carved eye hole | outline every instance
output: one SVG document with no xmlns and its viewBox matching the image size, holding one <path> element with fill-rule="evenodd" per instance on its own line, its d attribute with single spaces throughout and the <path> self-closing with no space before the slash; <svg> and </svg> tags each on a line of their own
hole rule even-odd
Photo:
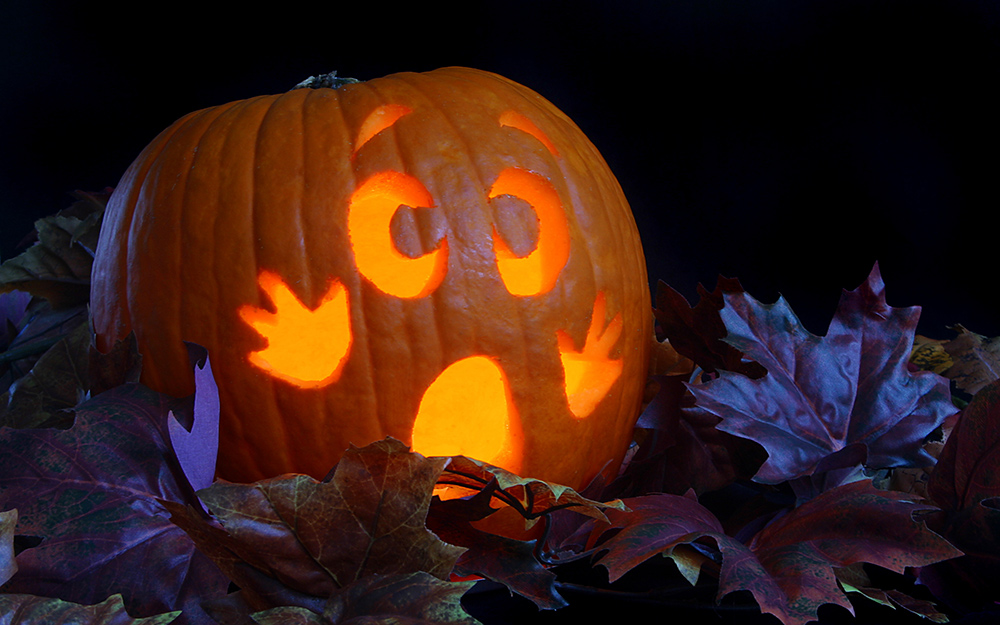
<svg viewBox="0 0 1000 625">
<path fill-rule="evenodd" d="M 351 196 L 348 208 L 347 221 L 349 239 L 358 271 L 381 292 L 401 298 L 417 298 L 426 296 L 435 290 L 443 280 L 447 271 L 448 248 L 446 239 L 442 239 L 437 248 L 421 256 L 411 257 L 401 252 L 393 241 L 391 225 L 394 215 L 403 205 L 414 209 L 434 207 L 432 195 L 417 178 L 405 173 L 393 171 L 384 171 L 376 174 L 363 183 Z M 413 110 L 406 106 L 390 104 L 375 109 L 362 124 L 355 145 L 355 154 L 377 134 L 390 127 Z"/>
<path fill-rule="evenodd" d="M 552 155 L 558 158 L 559 154 L 558 150 L 546 134 L 539 129 L 532 121 L 525 116 L 513 110 L 508 110 L 501 114 L 499 120 L 501 127 L 511 127 L 522 131 L 534 137 L 545 146 Z"/>
<path fill-rule="evenodd" d="M 504 195 L 515 197 L 529 203 L 537 218 L 537 242 L 534 250 L 522 257 L 516 256 L 494 226 L 493 232 L 494 248 L 499 272 L 508 292 L 518 296 L 531 296 L 545 293 L 553 288 L 562 269 L 568 260 L 570 249 L 570 237 L 569 226 L 564 208 L 558 192 L 550 181 L 542 175 L 520 168 L 508 167 L 501 172 L 489 190 L 488 196 L 491 200 Z M 547 135 L 526 117 L 514 111 L 507 111 L 500 116 L 500 126 L 516 128 L 536 138 L 554 155 L 558 157 L 558 151 Z"/>
</svg>

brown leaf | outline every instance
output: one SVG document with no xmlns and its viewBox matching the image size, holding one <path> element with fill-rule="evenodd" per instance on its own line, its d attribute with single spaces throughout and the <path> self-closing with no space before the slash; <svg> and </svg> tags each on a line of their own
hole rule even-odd
<svg viewBox="0 0 1000 625">
<path fill-rule="evenodd" d="M 66 427 L 72 423 L 72 417 L 67 412 L 85 398 L 89 383 L 88 349 L 91 342 L 91 333 L 87 322 L 78 325 L 69 335 L 55 343 L 35 364 L 29 373 L 15 382 L 11 387 L 11 394 L 7 407 L 0 420 L 0 425 L 19 428 Z"/>
<path fill-rule="evenodd" d="M 325 598 L 333 592 L 369 575 L 400 575 L 422 571 L 446 580 L 463 550 L 440 540 L 424 526 L 434 485 L 446 460 L 430 459 L 409 452 L 403 444 L 390 438 L 346 452 L 328 481 L 319 482 L 305 475 L 288 475 L 251 484 L 216 483 L 198 493 L 231 540 L 228 548 L 232 561 L 219 563 L 225 571 L 240 560 L 294 591 Z M 220 541 L 218 531 L 210 540 Z"/>
<path fill-rule="evenodd" d="M 988 338 L 970 331 L 959 324 L 953 328 L 959 333 L 957 337 L 946 343 L 944 348 L 954 361 L 954 365 L 947 371 L 946 376 L 954 381 L 959 388 L 973 395 L 991 382 L 1000 378 L 1000 337 Z"/>
<path fill-rule="evenodd" d="M 0 291 L 21 290 L 46 299 L 56 308 L 65 308 L 85 303 L 89 298 L 90 274 L 102 215 L 110 190 L 103 193 L 77 193 L 78 202 L 55 215 L 37 220 L 35 226 L 39 240 L 24 252 L 0 265 Z"/>
</svg>

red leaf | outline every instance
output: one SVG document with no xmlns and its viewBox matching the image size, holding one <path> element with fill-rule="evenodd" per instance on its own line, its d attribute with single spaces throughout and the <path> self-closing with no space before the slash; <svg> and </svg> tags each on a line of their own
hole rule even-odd
<svg viewBox="0 0 1000 625">
<path fill-rule="evenodd" d="M 687 579 L 693 583 L 698 577 L 698 561 L 677 547 L 711 538 L 722 555 L 718 598 L 739 590 L 749 590 L 764 612 L 773 614 L 787 625 L 799 625 L 816 619 L 818 607 L 829 602 L 852 609 L 838 583 L 834 569 L 858 562 L 869 562 L 900 573 L 907 567 L 923 566 L 961 554 L 912 515 L 931 507 L 910 502 L 903 494 L 876 490 L 867 480 L 834 488 L 796 508 L 758 533 L 748 546 L 726 535 L 717 519 L 692 498 L 669 495 L 652 495 L 624 500 L 632 512 L 609 511 L 610 526 L 596 525 L 589 547 L 600 554 L 596 562 L 608 568 L 612 582 L 654 554 L 671 556 Z"/>
<path fill-rule="evenodd" d="M 866 282 L 856 290 L 844 293 L 826 337 L 819 337 L 806 331 L 783 299 L 765 306 L 743 293 L 725 295 L 726 306 L 720 313 L 729 333 L 724 340 L 767 368 L 768 374 L 758 380 L 724 370 L 718 379 L 689 387 L 696 397 L 696 410 L 706 411 L 723 419 L 718 429 L 759 442 L 770 454 L 754 479 L 768 484 L 810 475 L 817 471 L 848 467 L 866 456 L 868 466 L 880 468 L 903 465 L 927 466 L 934 461 L 921 446 L 929 434 L 956 410 L 951 403 L 947 380 L 928 371 L 910 372 L 907 365 L 920 308 L 892 308 L 887 305 L 877 264 Z"/>
<path fill-rule="evenodd" d="M 921 575 L 938 592 L 977 607 L 985 601 L 994 599 L 996 589 L 1000 584 L 1000 381 L 985 386 L 962 412 L 946 442 L 928 484 L 930 498 L 945 511 L 936 518 L 933 526 L 968 553 L 964 557 L 937 566 Z"/>
</svg>

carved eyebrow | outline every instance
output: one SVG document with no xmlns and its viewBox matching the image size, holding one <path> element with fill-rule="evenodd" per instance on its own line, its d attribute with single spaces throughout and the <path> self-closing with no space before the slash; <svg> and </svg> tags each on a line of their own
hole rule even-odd
<svg viewBox="0 0 1000 625">
<path fill-rule="evenodd" d="M 508 110 L 500 115 L 499 122 L 502 127 L 511 127 L 523 131 L 539 140 L 555 157 L 559 157 L 558 150 L 546 134 L 524 115 L 513 110 Z"/>
<path fill-rule="evenodd" d="M 397 104 L 387 104 L 378 107 L 371 112 L 361 125 L 357 138 L 354 144 L 354 155 L 358 152 L 365 144 L 383 130 L 391 126 L 403 116 L 412 112 L 411 108 L 405 105 Z"/>
</svg>

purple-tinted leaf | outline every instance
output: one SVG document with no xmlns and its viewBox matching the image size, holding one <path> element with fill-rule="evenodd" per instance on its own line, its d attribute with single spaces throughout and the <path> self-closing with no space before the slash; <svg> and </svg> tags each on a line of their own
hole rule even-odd
<svg viewBox="0 0 1000 625">
<path fill-rule="evenodd" d="M 81 605 L 60 600 L 20 594 L 0 595 L 0 622 L 4 625 L 50 625 L 55 624 L 78 625 L 166 625 L 177 622 L 178 611 L 141 618 L 133 618 L 126 612 L 121 595 L 112 595 L 105 600 L 94 605 Z"/>
<path fill-rule="evenodd" d="M 207 351 L 200 347 L 188 344 L 194 369 L 195 388 L 192 426 L 188 428 L 181 424 L 174 413 L 170 412 L 167 424 L 172 447 L 189 482 L 195 490 L 200 490 L 211 485 L 214 479 L 219 441 L 219 412 L 220 408 L 218 390 L 209 362 Z"/>
<path fill-rule="evenodd" d="M 182 622 L 208 622 L 198 603 L 205 598 L 224 593 L 229 583 L 211 561 L 197 551 L 187 534 L 172 524 L 160 500 L 193 501 L 193 492 L 167 442 L 166 419 L 172 404 L 167 398 L 139 385 L 123 385 L 77 406 L 74 425 L 68 430 L 0 430 L 0 509 L 18 508 L 18 534 L 42 537 L 41 543 L 17 555 L 18 571 L 6 586 L 7 591 L 53 597 L 78 603 L 94 603 L 120 592 L 130 613 L 141 617 L 183 608 Z"/>
<path fill-rule="evenodd" d="M 27 292 L 15 290 L 7 293 L 0 293 L 0 349 L 5 349 L 14 336 L 12 329 L 16 327 L 24 316 L 32 296 Z"/>
<path fill-rule="evenodd" d="M 720 418 L 705 411 L 684 410 L 685 393 L 684 382 L 679 376 L 657 377 L 660 389 L 643 411 L 636 426 L 642 433 L 642 443 L 637 454 L 628 461 L 623 472 L 604 492 L 604 497 L 618 497 L 654 492 L 662 492 L 680 495 L 692 488 L 698 494 L 720 489 L 738 478 L 751 478 L 766 457 L 762 447 L 752 441 L 734 436 L 717 428 Z"/>
<path fill-rule="evenodd" d="M 14 574 L 17 570 L 15 559 L 13 539 L 14 539 L 14 532 L 17 521 L 17 509 L 5 511 L 0 511 L 0 586 L 7 582 Z"/>
<path fill-rule="evenodd" d="M 877 264 L 866 282 L 854 291 L 844 292 L 826 337 L 816 336 L 804 329 L 783 298 L 767 306 L 742 293 L 725 295 L 726 306 L 720 313 L 729 333 L 725 340 L 767 369 L 768 374 L 758 380 L 723 370 L 719 378 L 703 384 L 689 386 L 697 401 L 694 410 L 706 411 L 723 419 L 718 429 L 759 442 L 770 454 L 754 479 L 767 483 L 777 483 L 813 474 L 824 460 L 854 445 L 864 445 L 868 467 L 933 464 L 933 459 L 922 449 L 926 437 L 956 409 L 951 405 L 948 381 L 928 371 L 909 372 L 907 365 L 920 308 L 894 308 L 887 306 Z M 827 464 L 824 469 L 846 468 Z M 840 455 L 845 460 L 856 454 Z"/>
<path fill-rule="evenodd" d="M 625 499 L 630 512 L 608 511 L 609 525 L 597 523 L 587 546 L 598 555 L 597 563 L 607 567 L 612 582 L 653 555 L 662 554 L 672 558 L 689 581 L 697 580 L 698 561 L 678 547 L 707 539 L 714 542 L 722 556 L 718 598 L 740 590 L 749 590 L 764 612 L 773 614 L 787 625 L 799 625 L 817 619 L 817 609 L 829 602 L 852 609 L 838 584 L 835 569 L 859 562 L 869 562 L 900 573 L 907 567 L 928 565 L 960 554 L 953 546 L 912 516 L 931 507 L 912 503 L 903 494 L 876 490 L 868 481 L 861 481 L 839 486 L 807 502 L 765 527 L 747 546 L 725 534 L 719 521 L 693 498 L 662 494 Z"/>
<path fill-rule="evenodd" d="M 66 427 L 73 422 L 69 411 L 85 397 L 88 386 L 88 352 L 91 336 L 89 324 L 83 321 L 65 337 L 56 342 L 35 362 L 31 370 L 11 386 L 11 394 L 7 409 L 0 421 L 0 425 L 19 428 Z"/>
<path fill-rule="evenodd" d="M 691 584 L 697 581 L 697 570 L 689 570 L 690 560 L 674 551 L 678 546 L 694 542 L 703 537 L 724 537 L 724 530 L 716 517 L 693 497 L 664 494 L 657 494 L 629 498 L 624 501 L 630 511 L 609 510 L 607 514 L 611 525 L 596 523 L 588 545 L 601 554 L 595 561 L 608 569 L 610 581 L 615 581 L 642 562 L 657 554 L 671 557 Z M 597 541 L 610 528 L 618 528 L 618 532 L 604 542 Z"/>
<path fill-rule="evenodd" d="M 719 543 L 724 556 L 723 571 L 720 581 L 720 594 L 749 588 L 764 611 L 775 614 L 787 625 L 803 623 L 816 619 L 819 606 L 831 602 L 854 612 L 838 584 L 835 569 L 859 562 L 871 563 L 901 574 L 908 567 L 919 567 L 958 556 L 961 552 L 914 518 L 914 514 L 933 507 L 914 503 L 901 493 L 877 490 L 866 480 L 836 487 L 805 503 L 769 525 L 755 536 L 749 546 L 756 564 L 746 562 L 746 571 L 727 570 L 729 555 L 739 553 L 741 559 L 749 557 L 733 543 Z M 767 580 L 754 579 L 757 563 L 766 573 Z"/>
</svg>

